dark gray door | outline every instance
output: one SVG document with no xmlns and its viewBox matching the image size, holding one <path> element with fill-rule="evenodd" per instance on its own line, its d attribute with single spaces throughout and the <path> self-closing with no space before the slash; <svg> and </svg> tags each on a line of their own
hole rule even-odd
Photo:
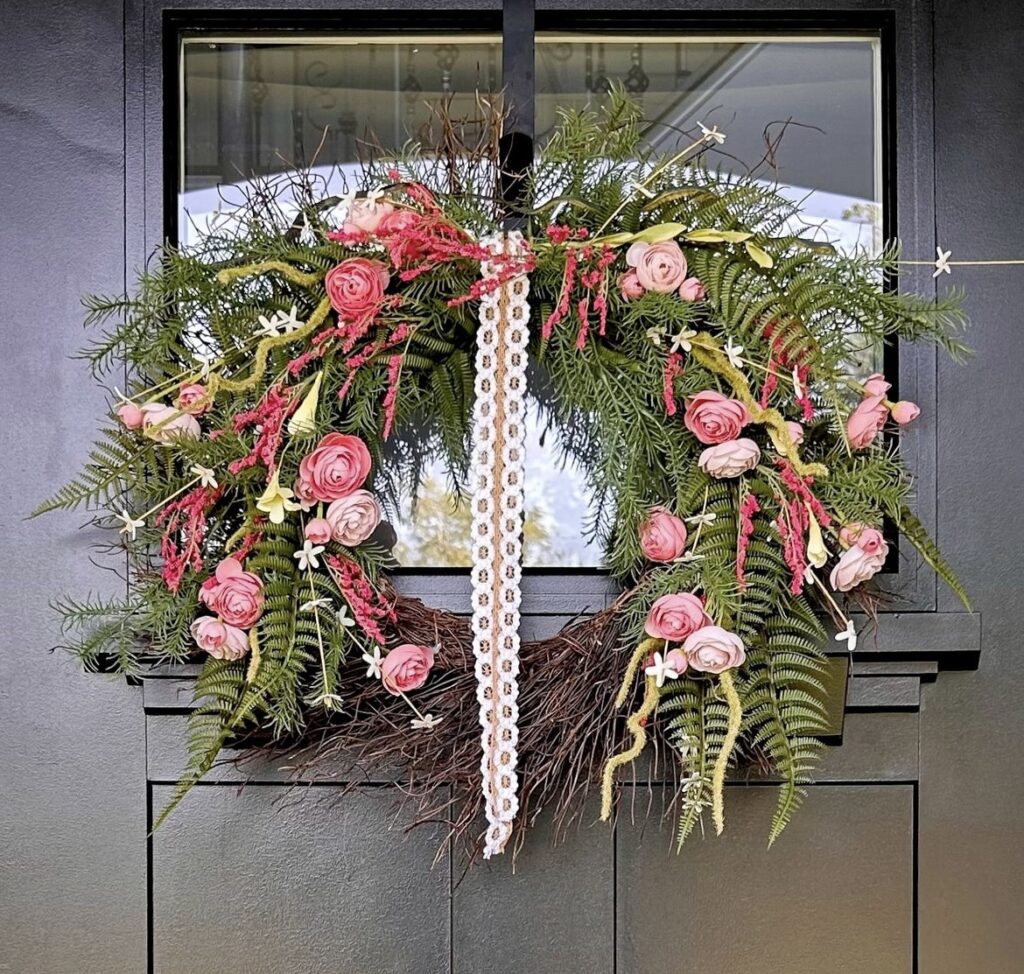
<svg viewBox="0 0 1024 974">
<path fill-rule="evenodd" d="M 68 476 L 82 459 L 103 401 L 68 355 L 81 343 L 79 295 L 88 290 L 118 291 L 160 237 L 165 209 L 163 110 L 168 33 L 184 20 L 156 0 L 83 0 L 72 5 L 8 0 L 0 9 L 3 208 L 0 293 L 4 296 L 2 524 L 4 637 L 0 660 L 0 905 L 0 970 L 24 974 L 113 974 L 117 972 L 521 971 L 668 972 L 690 967 L 746 972 L 885 974 L 1014 974 L 1021 969 L 1021 787 L 1017 773 L 1024 722 L 1016 693 L 1024 692 L 1017 551 L 1024 539 L 1017 499 L 1022 451 L 1019 308 L 1024 304 L 1024 269 L 961 269 L 979 355 L 968 369 L 904 356 L 899 377 L 936 408 L 911 448 L 920 474 L 919 504 L 976 600 L 979 615 L 965 616 L 925 572 L 908 571 L 900 582 L 911 610 L 890 613 L 854 660 L 842 737 L 794 824 L 770 853 L 764 849 L 768 788 L 733 782 L 727 835 L 671 853 L 671 830 L 659 830 L 660 791 L 637 785 L 614 832 L 590 820 L 553 850 L 542 823 L 513 870 L 508 860 L 461 875 L 459 862 L 431 866 L 437 835 L 424 828 L 405 836 L 385 781 L 336 802 L 338 787 L 318 785 L 297 805 L 278 768 L 249 768 L 250 788 L 230 768 L 199 788 L 150 842 L 145 831 L 180 766 L 187 681 L 179 674 L 138 687 L 77 673 L 69 660 L 45 652 L 58 638 L 46 602 L 56 591 L 102 589 L 112 582 L 92 565 L 74 518 L 22 521 L 50 481 Z M 831 32 L 880 26 L 887 41 L 886 81 L 896 110 L 886 137 L 895 160 L 898 230 L 921 256 L 940 243 L 960 258 L 1024 256 L 1019 218 L 1024 17 L 1013 0 L 967 5 L 953 2 L 718 2 L 706 26 L 760 24 L 767 12 L 807 8 Z M 544 627 L 604 597 L 591 581 L 533 582 L 531 626 Z M 595 3 L 591 10 L 641 11 L 653 31 L 694 22 L 694 3 Z M 250 0 L 254 25 L 287 22 L 289 4 Z M 409 2 L 344 3 L 408 19 Z M 458 581 L 432 582 L 433 597 L 459 604 Z M 538 2 L 538 24 L 559 14 L 579 4 Z M 178 7 L 228 10 L 232 3 L 188 3 Z M 501 16 L 500 2 L 468 5 Z M 469 23 L 452 13 L 453 33 Z"/>
</svg>

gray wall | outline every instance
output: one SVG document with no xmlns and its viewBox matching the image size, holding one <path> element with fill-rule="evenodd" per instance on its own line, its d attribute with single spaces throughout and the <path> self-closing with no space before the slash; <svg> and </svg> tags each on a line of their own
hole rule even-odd
<svg viewBox="0 0 1024 974">
<path fill-rule="evenodd" d="M 1019 633 L 1024 623 L 1016 554 L 1024 539 L 1019 500 L 1024 434 L 1020 308 L 1024 307 L 1024 268 L 957 271 L 968 290 L 977 358 L 968 369 L 939 365 L 938 534 L 975 598 L 984 620 L 981 670 L 944 674 L 925 690 L 918 769 L 889 768 L 890 784 L 864 784 L 857 761 L 884 764 L 889 725 L 867 714 L 860 751 L 851 741 L 772 859 L 762 859 L 758 789 L 741 805 L 728 843 L 703 845 L 683 863 L 667 856 L 667 842 L 596 832 L 578 837 L 551 859 L 539 841 L 513 879 L 504 865 L 466 881 L 448 907 L 449 874 L 427 873 L 429 836 L 392 844 L 364 825 L 385 818 L 370 794 L 342 813 L 274 811 L 267 789 L 204 788 L 154 845 L 151 869 L 146 855 L 147 733 L 139 691 L 103 678 L 81 678 L 70 660 L 45 652 L 58 638 L 46 602 L 55 590 L 89 591 L 118 583 L 90 566 L 75 516 L 25 523 L 21 515 L 81 461 L 103 401 L 68 356 L 81 342 L 79 294 L 124 287 L 125 237 L 123 6 L 106 0 L 54 3 L 6 0 L 0 8 L 0 168 L 4 191 L 0 233 L 3 423 L 0 609 L 0 970 L 24 974 L 133 974 L 147 970 L 147 875 L 152 875 L 155 971 L 254 970 L 335 970 L 491 970 L 495 955 L 511 970 L 674 970 L 648 924 L 686 915 L 686 903 L 713 902 L 731 889 L 749 917 L 747 934 L 709 945 L 705 926 L 680 926 L 676 938 L 706 964 L 725 970 L 910 972 L 915 969 L 908 906 L 915 893 L 912 873 L 892 867 L 918 853 L 918 969 L 925 974 L 1017 974 L 1024 954 L 1021 753 L 1024 669 Z M 1024 17 L 1015 0 L 969 3 L 937 0 L 935 11 L 937 237 L 958 256 L 1024 256 L 1020 175 Z M 356 917 L 379 908 L 418 918 L 405 953 L 350 934 Z M 774 944 L 771 924 L 779 917 L 755 892 L 776 886 L 809 918 L 805 947 Z M 306 927 L 248 969 L 239 960 L 248 935 L 300 914 Z M 293 881 L 271 857 L 281 835 L 305 867 Z M 487 952 L 480 925 L 487 914 L 507 917 Z M 764 878 L 741 890 L 730 878 L 755 861 Z M 196 856 L 225 856 L 225 868 L 211 877 Z M 543 929 L 523 935 L 539 907 L 547 918 Z M 355 904 L 374 883 L 379 890 L 364 908 Z M 918 717 L 890 713 L 890 723 Z M 617 904 L 608 892 L 618 878 Z"/>
</svg>

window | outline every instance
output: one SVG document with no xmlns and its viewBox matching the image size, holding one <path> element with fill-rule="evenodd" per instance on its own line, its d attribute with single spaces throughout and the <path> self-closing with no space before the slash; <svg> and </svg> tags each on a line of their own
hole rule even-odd
<svg viewBox="0 0 1024 974">
<path fill-rule="evenodd" d="M 802 235 L 829 239 L 845 249 L 876 251 L 886 234 L 883 187 L 881 42 L 878 33 L 707 34 L 541 30 L 535 36 L 535 134 L 541 143 L 556 123 L 558 110 L 596 104 L 620 83 L 644 105 L 651 145 L 668 151 L 691 140 L 699 122 L 716 124 L 729 134 L 715 161 L 730 172 L 755 172 L 805 207 Z M 185 34 L 181 39 L 177 235 L 186 244 L 206 232 L 252 189 L 253 181 L 310 165 L 327 194 L 340 190 L 371 145 L 397 148 L 410 139 L 431 145 L 431 104 L 446 98 L 469 115 L 476 91 L 498 92 L 503 84 L 501 36 L 487 32 L 307 33 L 291 31 L 286 34 Z M 587 537 L 588 499 L 576 471 L 559 468 L 557 445 L 537 427 L 528 434 L 526 568 L 599 568 L 601 552 Z M 440 470 L 428 471 L 417 508 L 404 510 L 397 553 L 405 566 L 420 568 L 468 566 L 469 511 L 453 511 Z M 881 349 L 867 348 L 856 369 L 865 373 L 881 368 Z"/>
</svg>

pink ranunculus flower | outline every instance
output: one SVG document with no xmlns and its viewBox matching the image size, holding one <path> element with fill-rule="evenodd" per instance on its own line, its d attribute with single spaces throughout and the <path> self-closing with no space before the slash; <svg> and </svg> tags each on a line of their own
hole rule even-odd
<svg viewBox="0 0 1024 974">
<path fill-rule="evenodd" d="M 348 547 L 353 547 L 367 540 L 380 523 L 382 516 L 380 505 L 375 497 L 368 491 L 360 489 L 331 503 L 325 514 L 325 519 L 329 523 L 333 540 Z"/>
<path fill-rule="evenodd" d="M 673 648 L 665 655 L 665 664 L 681 676 L 688 668 L 689 662 L 683 649 L 679 648 Z"/>
<path fill-rule="evenodd" d="M 364 232 L 370 234 L 375 234 L 378 230 L 381 223 L 385 218 L 394 212 L 394 206 L 387 201 L 373 200 L 366 198 L 357 198 L 350 205 L 346 219 L 342 227 L 343 232 L 348 233 Z"/>
<path fill-rule="evenodd" d="M 885 423 L 888 412 L 883 403 L 885 395 L 879 394 L 866 396 L 857 406 L 848 418 L 846 428 L 847 436 L 852 448 L 857 450 L 864 449 L 870 446 Z"/>
<path fill-rule="evenodd" d="M 126 401 L 121 404 L 116 411 L 119 420 L 125 428 L 133 430 L 139 429 L 143 426 L 145 415 L 143 412 L 135 403 Z"/>
<path fill-rule="evenodd" d="M 901 400 L 893 405 L 891 412 L 892 417 L 895 422 L 900 425 L 906 425 L 917 419 L 920 415 L 920 409 L 918 405 L 911 401 L 907 400 Z"/>
<path fill-rule="evenodd" d="M 621 294 L 624 300 L 629 301 L 642 297 L 645 292 L 644 288 L 640 283 L 635 270 L 631 269 L 621 274 L 618 279 L 618 286 Z"/>
<path fill-rule="evenodd" d="M 704 300 L 706 294 L 704 286 L 698 278 L 690 276 L 684 279 L 680 285 L 678 291 L 680 298 L 687 302 L 695 302 Z"/>
<path fill-rule="evenodd" d="M 805 431 L 803 426 L 799 422 L 793 421 L 786 421 L 785 425 L 790 438 L 794 446 L 798 446 L 803 443 L 805 436 Z"/>
<path fill-rule="evenodd" d="M 191 634 L 199 647 L 215 658 L 219 659 L 238 660 L 249 651 L 248 634 L 242 629 L 224 622 L 211 616 L 202 616 L 193 621 L 190 627 Z"/>
<path fill-rule="evenodd" d="M 687 532 L 684 522 L 661 506 L 651 508 L 639 531 L 641 547 L 646 558 L 651 561 L 661 563 L 673 561 L 683 553 L 687 538 Z"/>
<path fill-rule="evenodd" d="M 317 498 L 312 494 L 310 485 L 299 477 L 295 481 L 293 487 L 293 492 L 296 502 L 299 503 L 303 511 L 308 511 L 316 504 Z"/>
<path fill-rule="evenodd" d="M 355 321 L 372 317 L 377 314 L 383 304 L 385 291 L 391 277 L 385 265 L 378 261 L 357 257 L 343 261 L 328 272 L 325 278 L 325 287 L 331 305 L 344 321 Z"/>
<path fill-rule="evenodd" d="M 695 630 L 712 623 L 700 599 L 691 593 L 678 593 L 661 596 L 653 603 L 645 624 L 645 632 L 653 638 L 664 639 L 671 642 L 681 642 Z"/>
<path fill-rule="evenodd" d="M 261 579 L 253 573 L 244 570 L 240 562 L 232 557 L 226 557 L 218 565 L 213 576 L 202 584 L 199 594 L 200 601 L 230 625 L 245 628 L 252 626 L 262 614 L 264 599 L 263 585 Z"/>
<path fill-rule="evenodd" d="M 325 518 L 313 518 L 306 523 L 304 530 L 304 537 L 315 545 L 320 545 L 325 544 L 331 540 L 332 534 L 332 527 L 330 522 Z"/>
<path fill-rule="evenodd" d="M 891 383 L 887 382 L 882 373 L 873 373 L 864 380 L 863 387 L 865 396 L 880 396 L 884 397 L 891 387 Z"/>
<path fill-rule="evenodd" d="M 176 402 L 178 408 L 195 416 L 200 416 L 208 410 L 211 404 L 207 402 L 197 406 L 193 405 L 208 394 L 205 385 L 197 383 L 190 383 L 182 386 L 179 391 Z"/>
<path fill-rule="evenodd" d="M 713 390 L 706 390 L 696 394 L 687 400 L 684 417 L 684 425 L 705 445 L 722 443 L 728 440 L 735 440 L 752 419 L 745 405 L 737 400 L 731 399 Z"/>
<path fill-rule="evenodd" d="M 843 528 L 840 533 L 840 541 L 845 543 L 850 547 L 857 546 L 870 556 L 879 556 L 884 560 L 888 553 L 888 545 L 881 531 L 876 528 L 861 524 L 852 524 Z"/>
<path fill-rule="evenodd" d="M 426 682 L 434 662 L 434 649 L 430 647 L 406 642 L 396 647 L 387 654 L 381 663 L 381 676 L 384 687 L 392 694 L 397 696 L 418 689 Z"/>
<path fill-rule="evenodd" d="M 711 624 L 696 631 L 685 639 L 683 648 L 691 668 L 698 671 L 717 674 L 742 665 L 746 658 L 744 645 L 740 637 L 719 626 Z"/>
<path fill-rule="evenodd" d="M 869 555 L 858 543 L 844 551 L 830 573 L 830 584 L 835 591 L 846 592 L 874 576 L 883 567 L 888 548 L 883 541 L 883 550 Z"/>
<path fill-rule="evenodd" d="M 626 254 L 627 265 L 633 267 L 640 285 L 646 289 L 664 293 L 669 293 L 677 290 L 686 278 L 687 263 L 682 251 L 676 241 L 670 240 L 655 244 L 638 242 L 631 245 Z"/>
<path fill-rule="evenodd" d="M 756 467 L 760 460 L 760 449 L 754 441 L 748 438 L 740 438 L 711 446 L 703 451 L 698 459 L 698 465 L 709 475 L 717 479 L 723 479 L 736 477 Z"/>
<path fill-rule="evenodd" d="M 195 417 L 172 406 L 156 403 L 149 403 L 142 406 L 143 420 L 142 428 L 156 441 L 163 444 L 172 444 L 177 438 L 198 438 L 201 434 L 201 429 Z"/>
<path fill-rule="evenodd" d="M 371 458 L 366 444 L 356 436 L 331 432 L 323 437 L 315 449 L 301 460 L 299 467 L 299 479 L 302 489 L 295 492 L 301 497 L 309 496 L 318 501 L 329 503 L 352 493 L 362 486 L 370 472 Z"/>
</svg>

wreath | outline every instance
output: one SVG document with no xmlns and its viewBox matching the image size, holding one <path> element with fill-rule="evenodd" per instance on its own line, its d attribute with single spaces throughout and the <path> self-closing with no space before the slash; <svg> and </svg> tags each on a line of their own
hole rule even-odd
<svg viewBox="0 0 1024 974">
<path fill-rule="evenodd" d="M 445 819 L 474 854 L 500 851 L 516 817 L 529 825 L 548 807 L 560 829 L 578 817 L 590 792 L 600 790 L 603 819 L 614 813 L 616 774 L 653 740 L 673 756 L 680 844 L 708 814 L 721 832 L 723 783 L 732 763 L 750 762 L 782 780 L 770 840 L 788 824 L 817 758 L 826 717 L 821 673 L 831 623 L 852 652 L 858 637 L 847 610 L 851 597 L 871 611 L 881 596 L 870 581 L 890 557 L 891 524 L 966 601 L 963 591 L 908 506 L 913 484 L 898 451 L 898 429 L 919 415 L 914 403 L 894 400 L 882 374 L 856 379 L 865 351 L 887 341 L 933 341 L 958 358 L 964 352 L 959 294 L 937 299 L 897 293 L 898 250 L 846 255 L 808 231 L 797 207 L 764 181 L 711 170 L 704 159 L 723 134 L 703 127 L 695 142 L 665 160 L 646 150 L 637 106 L 616 96 L 604 111 L 565 114 L 509 207 L 494 140 L 448 139 L 448 152 L 367 160 L 359 190 L 329 198 L 313 177 L 267 183 L 194 247 L 163 250 L 130 297 L 88 299 L 90 323 L 114 323 L 84 354 L 101 380 L 123 362 L 131 378 L 82 474 L 38 510 L 89 508 L 92 524 L 119 530 L 132 578 L 125 598 L 59 599 L 67 643 L 87 666 L 137 675 L 158 664 L 203 660 L 189 722 L 188 766 L 158 824 L 227 749 L 250 743 L 301 749 L 303 770 L 339 754 L 357 767 L 400 767 L 419 821 Z M 611 607 L 574 621 L 553 638 L 518 643 L 523 430 L 527 391 L 540 423 L 557 435 L 565 461 L 579 466 L 593 501 L 592 529 L 623 592 Z M 414 494 L 426 462 L 442 457 L 454 497 L 473 508 L 473 618 L 429 607 L 400 593 L 390 579 L 402 498 Z"/>
</svg>

